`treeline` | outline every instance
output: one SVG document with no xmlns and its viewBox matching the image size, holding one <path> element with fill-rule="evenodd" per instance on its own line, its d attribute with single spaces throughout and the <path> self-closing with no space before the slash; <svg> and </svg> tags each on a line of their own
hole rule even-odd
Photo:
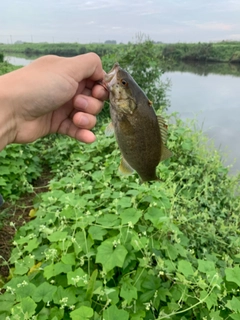
<svg viewBox="0 0 240 320">
<path fill-rule="evenodd" d="M 40 55 L 55 54 L 61 56 L 74 56 L 79 54 L 83 54 L 89 52 L 93 52 L 97 53 L 101 57 L 107 54 L 115 53 L 116 49 L 116 45 L 110 44 L 90 44 L 68 43 L 23 43 L 21 44 L 11 44 L 13 45 L 5 44 L 0 44 L 0 52 L 4 52 L 10 54 L 18 53 L 20 54 L 24 54 L 29 56 Z M 118 46 L 125 46 L 120 44 Z"/>
<path fill-rule="evenodd" d="M 191 44 L 181 43 L 165 45 L 163 49 L 162 54 L 165 59 L 169 59 L 187 61 L 215 62 L 221 62 L 240 63 L 240 42 L 220 42 L 216 43 L 203 43 Z"/>
</svg>

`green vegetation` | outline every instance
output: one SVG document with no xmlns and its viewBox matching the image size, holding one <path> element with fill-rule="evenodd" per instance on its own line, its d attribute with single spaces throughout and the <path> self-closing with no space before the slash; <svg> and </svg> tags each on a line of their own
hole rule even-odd
<svg viewBox="0 0 240 320">
<path fill-rule="evenodd" d="M 240 61 L 239 55 L 240 49 L 240 42 L 221 42 L 217 43 L 205 43 L 189 44 L 183 43 L 171 44 L 164 46 L 162 53 L 165 59 L 182 60 L 186 61 L 223 62 L 239 63 Z"/>
<path fill-rule="evenodd" d="M 4 60 L 4 54 L 0 52 L 0 76 L 6 73 L 10 72 L 19 68 L 20 67 L 14 66 L 10 64 L 5 61 Z"/>
<path fill-rule="evenodd" d="M 223 62 L 240 63 L 240 42 L 226 42 L 211 43 L 184 43 L 168 44 L 152 43 L 154 47 L 154 50 L 157 54 L 159 60 L 165 59 L 164 64 L 173 60 L 211 62 Z M 0 44 L 0 52 L 11 54 L 24 54 L 30 56 L 53 54 L 65 56 L 71 56 L 92 51 L 100 55 L 101 57 L 107 54 L 116 54 L 120 50 L 125 50 L 130 45 L 122 44 L 102 44 L 96 43 L 90 44 L 68 43 L 24 43 L 20 44 Z M 133 43 L 129 44 L 133 46 Z"/>
<path fill-rule="evenodd" d="M 7 146 L 5 149 L 0 152 L 0 187 L 1 193 L 5 199 L 17 200 L 22 193 L 32 191 L 32 187 L 31 183 L 41 175 L 42 168 L 41 167 L 41 160 L 39 152 L 39 142 L 29 145 L 20 145 L 16 144 Z"/>
<path fill-rule="evenodd" d="M 0 62 L 0 76 L 4 74 L 15 70 L 19 68 L 19 66 L 14 66 L 4 61 L 5 62 Z"/>
<path fill-rule="evenodd" d="M 207 62 L 185 61 L 171 61 L 171 63 L 166 63 L 162 62 L 161 65 L 161 69 L 165 72 L 171 71 L 188 72 L 200 75 L 204 75 L 205 76 L 209 74 L 231 75 L 239 77 L 240 75 L 240 64 L 227 63 Z"/>
<path fill-rule="evenodd" d="M 111 44 L 90 44 L 68 43 L 24 43 L 22 44 L 15 44 L 11 45 L 7 44 L 0 44 L 0 52 L 11 54 L 16 53 L 22 53 L 29 56 L 44 55 L 50 54 L 54 54 L 62 56 L 72 56 L 89 52 L 96 52 L 98 55 L 102 56 L 108 53 L 112 53 L 116 51 L 120 47 L 125 45 L 118 45 L 118 46 Z"/>
<path fill-rule="evenodd" d="M 30 213 L 32 220 L 17 231 L 10 260 L 4 263 L 9 266 L 9 280 L 2 279 L 3 293 L 0 297 L 0 319 L 47 319 L 134 320 L 171 319 L 176 320 L 201 319 L 239 319 L 240 311 L 239 222 L 240 194 L 238 177 L 229 177 L 227 168 L 222 165 L 219 154 L 209 144 L 203 133 L 192 129 L 192 124 L 183 122 L 174 115 L 170 117 L 168 146 L 173 152 L 174 156 L 158 166 L 158 173 L 162 180 L 140 185 L 138 176 L 122 177 L 117 174 L 120 155 L 114 138 L 105 137 L 104 132 L 107 121 L 105 113 L 97 130 L 98 141 L 91 145 L 84 145 L 67 137 L 57 136 L 47 137 L 27 146 L 10 146 L 0 155 L 16 166 L 20 157 L 21 168 L 29 162 L 30 170 L 15 172 L 15 181 L 22 176 L 27 185 L 40 174 L 40 168 L 47 165 L 54 176 L 49 183 L 49 191 L 43 193 L 35 199 L 33 209 Z M 147 42 L 128 47 L 127 52 L 118 53 L 118 58 L 136 73 L 145 71 L 152 87 L 155 74 L 147 75 L 150 61 L 157 61 L 153 48 L 148 53 L 144 65 L 131 59 L 133 55 L 142 61 L 141 52 L 146 53 L 151 44 Z M 8 187 L 8 196 L 15 187 L 13 179 L 0 167 L 0 174 Z M 106 66 L 114 61 L 114 56 L 108 56 L 103 59 Z M 149 83 L 143 80 L 144 90 L 148 90 Z M 163 108 L 157 105 L 160 114 L 164 113 Z"/>
</svg>

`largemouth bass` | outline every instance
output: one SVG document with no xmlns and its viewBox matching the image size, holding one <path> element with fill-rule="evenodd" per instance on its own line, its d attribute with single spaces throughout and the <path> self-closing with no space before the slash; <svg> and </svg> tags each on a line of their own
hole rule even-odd
<svg viewBox="0 0 240 320">
<path fill-rule="evenodd" d="M 119 169 L 122 174 L 130 174 L 135 170 L 141 178 L 142 182 L 154 180 L 159 180 L 156 174 L 156 168 L 160 161 L 167 159 L 172 155 L 165 145 L 167 138 L 167 127 L 162 117 L 157 117 L 151 102 L 129 73 L 121 68 L 117 62 L 108 74 L 106 74 L 102 84 L 109 92 L 110 108 L 110 112 L 112 123 L 106 128 L 106 134 L 109 135 L 114 132 L 122 155 L 122 159 Z"/>
</svg>

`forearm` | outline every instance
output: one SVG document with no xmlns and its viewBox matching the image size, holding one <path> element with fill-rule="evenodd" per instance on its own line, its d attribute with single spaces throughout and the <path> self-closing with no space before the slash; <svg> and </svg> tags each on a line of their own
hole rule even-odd
<svg viewBox="0 0 240 320">
<path fill-rule="evenodd" d="M 8 84 L 8 80 L 6 76 L 0 76 L 0 150 L 1 150 L 7 145 L 14 141 L 14 134 L 15 130 L 14 119 L 14 114 L 12 108 L 12 97 L 11 93 L 12 89 L 10 84 Z"/>
</svg>

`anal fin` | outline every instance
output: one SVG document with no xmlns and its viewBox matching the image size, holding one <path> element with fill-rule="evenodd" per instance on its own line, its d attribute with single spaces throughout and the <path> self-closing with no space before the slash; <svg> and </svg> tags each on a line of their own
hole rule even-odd
<svg viewBox="0 0 240 320">
<path fill-rule="evenodd" d="M 122 156 L 121 162 L 119 168 L 119 170 L 120 174 L 125 175 L 131 175 L 134 171 L 134 170 Z"/>
<path fill-rule="evenodd" d="M 107 126 L 105 130 L 105 135 L 108 136 L 112 136 L 114 133 L 114 127 L 112 122 L 110 122 Z"/>
<path fill-rule="evenodd" d="M 162 143 L 161 150 L 161 156 L 160 161 L 161 161 L 165 160 L 169 158 L 173 155 L 171 151 L 163 144 Z"/>
</svg>

